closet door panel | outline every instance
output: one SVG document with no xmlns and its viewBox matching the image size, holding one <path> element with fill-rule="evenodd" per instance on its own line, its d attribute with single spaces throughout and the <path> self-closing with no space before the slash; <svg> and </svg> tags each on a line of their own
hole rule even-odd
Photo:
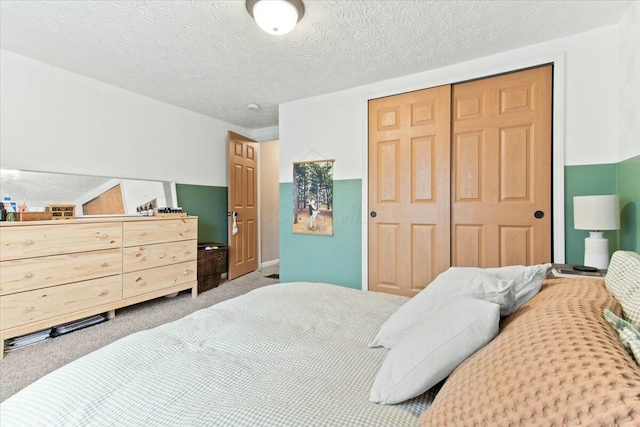
<svg viewBox="0 0 640 427">
<path fill-rule="evenodd" d="M 494 267 L 517 264 L 533 264 L 551 261 L 551 199 L 552 195 L 551 180 L 551 83 L 552 67 L 548 66 L 515 73 L 454 85 L 453 166 L 452 184 L 455 197 L 452 204 L 452 264 L 458 266 Z M 483 232 L 481 242 L 468 231 L 482 225 Z M 465 246 L 482 245 L 474 255 Z M 535 218 L 536 211 L 544 212 L 543 218 Z"/>
<path fill-rule="evenodd" d="M 398 264 L 399 260 L 398 255 L 401 250 L 400 243 L 400 228 L 398 223 L 378 223 L 376 228 L 377 240 L 380 244 L 379 253 L 379 261 L 376 266 L 376 271 L 378 278 L 378 286 L 386 292 L 391 293 L 398 293 L 400 288 L 398 277 Z"/>
<path fill-rule="evenodd" d="M 436 170 L 434 163 L 436 145 L 434 136 L 430 136 L 412 139 L 412 153 L 411 158 L 412 162 L 411 187 L 411 199 L 413 203 L 436 202 L 437 191 L 434 187 L 437 182 L 435 174 Z"/>
<path fill-rule="evenodd" d="M 523 226 L 503 226 L 499 228 L 500 238 L 500 245 L 501 251 L 499 256 L 501 265 L 527 265 L 531 263 L 531 253 L 534 249 L 532 244 L 533 242 L 533 227 Z"/>
<path fill-rule="evenodd" d="M 410 270 L 412 275 L 411 280 L 412 288 L 417 291 L 424 289 L 434 278 L 434 271 L 437 267 L 437 256 L 438 252 L 436 238 L 436 224 L 412 224 L 411 229 L 411 235 L 412 257 Z"/>
<path fill-rule="evenodd" d="M 400 171 L 401 167 L 400 162 L 400 140 L 393 140 L 391 141 L 382 141 L 377 145 L 378 173 L 378 182 L 377 203 L 398 203 L 400 195 Z"/>
<path fill-rule="evenodd" d="M 412 296 L 420 291 L 450 264 L 450 85 L 369 101 L 369 108 L 369 272 L 369 289 L 401 295 Z"/>
<path fill-rule="evenodd" d="M 483 250 L 484 246 L 483 241 L 484 231 L 482 225 L 467 224 L 465 225 L 454 225 L 454 235 L 456 239 L 454 243 L 455 252 L 454 257 L 457 261 L 457 266 L 464 267 L 476 266 L 483 263 L 484 257 Z"/>
<path fill-rule="evenodd" d="M 483 160 L 484 156 L 483 149 L 483 132 L 469 132 L 456 135 L 454 151 L 456 154 L 453 164 L 454 170 L 456 175 L 455 200 L 461 202 L 480 201 L 482 197 Z"/>
</svg>

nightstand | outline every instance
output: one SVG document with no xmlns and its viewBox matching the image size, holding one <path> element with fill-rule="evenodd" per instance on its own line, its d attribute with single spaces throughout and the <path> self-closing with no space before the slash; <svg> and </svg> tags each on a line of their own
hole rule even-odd
<svg viewBox="0 0 640 427">
<path fill-rule="evenodd" d="M 553 277 L 576 278 L 583 278 L 587 277 L 594 278 L 604 278 L 606 274 L 607 270 L 605 269 L 598 270 L 597 272 L 591 272 L 575 270 L 573 269 L 573 265 L 569 264 L 553 264 L 548 277 L 553 278 Z"/>
</svg>

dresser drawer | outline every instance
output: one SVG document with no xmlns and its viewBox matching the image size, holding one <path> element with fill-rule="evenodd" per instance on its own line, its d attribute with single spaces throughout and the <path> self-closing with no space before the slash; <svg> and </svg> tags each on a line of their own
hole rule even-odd
<svg viewBox="0 0 640 427">
<path fill-rule="evenodd" d="M 37 258 L 29 258 L 5 261 L 0 262 L 0 295 L 3 295 L 32 290 L 75 282 L 120 274 L 122 266 L 122 253 L 120 248 L 105 250 L 59 255 Z"/>
<path fill-rule="evenodd" d="M 0 233 L 0 261 L 71 253 L 116 248 L 120 248 L 122 244 L 122 225 L 118 223 L 80 223 L 81 220 L 67 220 L 64 224 L 12 227 L 3 227 Z"/>
<path fill-rule="evenodd" d="M 123 272 L 129 272 L 158 267 L 195 260 L 197 259 L 197 240 L 191 240 L 161 244 L 137 246 L 124 248 L 123 253 Z"/>
<path fill-rule="evenodd" d="M 181 219 L 126 222 L 123 225 L 123 232 L 124 246 L 132 246 L 152 244 L 197 239 L 197 218 L 181 218 Z"/>
<path fill-rule="evenodd" d="M 117 301 L 122 298 L 122 275 L 108 277 L 37 290 L 8 295 L 0 296 L 0 311 L 2 315 L 1 324 L 2 330 L 71 313 L 81 310 Z"/>
<path fill-rule="evenodd" d="M 123 274 L 123 296 L 125 299 L 131 297 L 154 291 L 159 290 L 197 280 L 197 260 L 187 262 L 129 273 Z"/>
</svg>

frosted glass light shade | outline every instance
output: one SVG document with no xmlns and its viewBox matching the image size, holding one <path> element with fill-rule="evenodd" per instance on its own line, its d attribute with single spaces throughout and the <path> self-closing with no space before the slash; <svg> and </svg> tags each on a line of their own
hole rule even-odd
<svg viewBox="0 0 640 427">
<path fill-rule="evenodd" d="M 618 195 L 596 195 L 594 196 L 578 196 L 574 197 L 574 228 L 580 230 L 600 231 L 605 230 L 616 230 L 620 228 L 619 202 Z"/>
<path fill-rule="evenodd" d="M 253 17 L 260 28 L 266 32 L 275 35 L 282 35 L 292 31 L 298 20 L 298 12 L 295 6 L 288 1 L 284 0 L 259 0 L 253 7 Z"/>
</svg>

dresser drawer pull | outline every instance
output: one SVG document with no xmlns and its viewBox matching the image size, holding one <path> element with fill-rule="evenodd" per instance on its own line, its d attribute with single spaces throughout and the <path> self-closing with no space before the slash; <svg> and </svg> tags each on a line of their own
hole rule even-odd
<svg viewBox="0 0 640 427">
<path fill-rule="evenodd" d="M 103 240 L 108 238 L 108 235 L 107 234 L 103 234 L 99 237 L 102 239 L 103 239 Z"/>
<path fill-rule="evenodd" d="M 32 245 L 33 243 L 33 241 L 32 240 L 29 240 L 25 241 L 25 244 L 28 245 Z"/>
<path fill-rule="evenodd" d="M 105 296 L 109 294 L 109 291 L 107 290 L 102 290 L 104 291 L 100 292 L 99 296 Z"/>
<path fill-rule="evenodd" d="M 144 277 L 139 277 L 134 281 L 140 285 L 138 286 L 146 286 L 146 281 L 142 278 Z"/>
<path fill-rule="evenodd" d="M 25 313 L 28 313 L 34 311 L 34 307 L 32 306 L 28 306 L 30 307 L 26 307 L 24 310 Z"/>
<path fill-rule="evenodd" d="M 106 262 L 101 265 L 104 269 L 105 268 L 109 266 L 110 265 Z"/>
<path fill-rule="evenodd" d="M 33 277 L 33 273 L 31 272 L 29 272 L 25 274 L 25 278 L 31 278 Z"/>
</svg>

